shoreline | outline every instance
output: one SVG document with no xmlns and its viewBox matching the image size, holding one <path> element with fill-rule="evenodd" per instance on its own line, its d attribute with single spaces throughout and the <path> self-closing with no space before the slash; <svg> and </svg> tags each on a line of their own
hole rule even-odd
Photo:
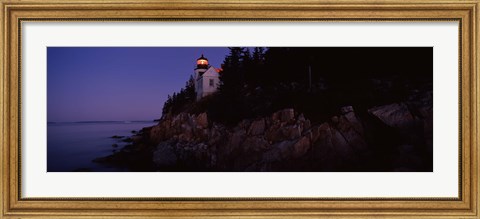
<svg viewBox="0 0 480 219">
<path fill-rule="evenodd" d="M 116 134 L 119 135 L 128 136 L 132 135 L 131 130 L 138 130 L 146 126 L 151 126 L 156 124 L 150 121 L 149 122 L 134 124 L 136 123 L 60 123 L 47 125 L 47 172 L 63 172 L 80 171 L 84 172 L 91 171 L 105 172 L 126 171 L 110 165 L 103 165 L 91 162 L 92 159 L 105 156 L 112 154 L 114 150 L 118 150 L 129 143 L 120 141 L 109 137 Z"/>
<path fill-rule="evenodd" d="M 243 120 L 233 127 L 228 127 L 215 122 L 209 121 L 206 113 L 195 114 L 181 113 L 177 115 L 167 115 L 160 120 L 157 125 L 145 127 L 137 133 L 131 136 L 131 144 L 108 156 L 96 158 L 94 162 L 124 167 L 132 171 L 137 171 L 218 172 L 248 172 L 269 171 L 273 172 L 306 171 L 334 172 L 353 171 L 407 171 L 428 172 L 432 171 L 432 119 L 433 111 L 431 107 L 432 93 L 427 93 L 414 100 L 378 106 L 362 111 L 356 111 L 351 105 L 340 108 L 337 115 L 332 116 L 328 121 L 318 124 L 313 124 L 304 115 L 289 108 L 284 109 L 265 117 Z"/>
</svg>

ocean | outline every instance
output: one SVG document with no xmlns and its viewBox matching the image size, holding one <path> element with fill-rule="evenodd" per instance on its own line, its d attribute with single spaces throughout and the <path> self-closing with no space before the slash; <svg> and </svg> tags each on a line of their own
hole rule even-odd
<svg viewBox="0 0 480 219">
<path fill-rule="evenodd" d="M 55 123 L 49 122 L 47 125 L 47 172 L 64 172 L 81 171 L 104 172 L 111 172 L 128 171 L 117 167 L 107 166 L 92 162 L 93 159 L 110 155 L 116 150 L 117 151 L 129 143 L 122 142 L 122 139 L 110 138 L 115 135 L 129 137 L 133 135 L 132 131 L 139 131 L 144 127 L 153 126 L 157 122 L 149 121 L 93 121 L 91 122 L 65 122 Z M 119 147 L 113 147 L 115 143 Z"/>
</svg>

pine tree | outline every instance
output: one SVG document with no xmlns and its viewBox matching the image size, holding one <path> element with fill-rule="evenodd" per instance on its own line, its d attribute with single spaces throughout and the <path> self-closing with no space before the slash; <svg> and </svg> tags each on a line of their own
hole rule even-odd
<svg viewBox="0 0 480 219">
<path fill-rule="evenodd" d="M 193 76 L 191 75 L 189 79 L 186 83 L 185 89 L 186 97 L 187 101 L 194 101 L 196 97 L 195 88 L 195 82 Z"/>
<path fill-rule="evenodd" d="M 253 61 L 255 65 L 263 64 L 264 60 L 265 52 L 265 48 L 263 47 L 255 47 L 252 56 Z"/>
<path fill-rule="evenodd" d="M 250 52 L 249 48 L 246 48 L 242 54 L 242 67 L 241 69 L 243 77 L 244 77 L 243 80 L 246 86 L 247 85 L 252 85 L 253 83 L 253 71 L 255 68 L 252 56 Z"/>
<path fill-rule="evenodd" d="M 220 76 L 220 81 L 218 102 L 211 108 L 217 118 L 227 124 L 233 124 L 239 121 L 239 119 L 243 118 L 245 110 L 243 108 L 245 107 L 243 103 L 244 99 L 242 95 L 242 90 L 245 84 L 245 65 L 250 59 L 250 55 L 249 51 L 241 47 L 229 47 L 230 51 L 229 55 L 225 59 L 223 65 L 223 70 Z"/>
<path fill-rule="evenodd" d="M 168 113 L 172 113 L 175 114 L 179 112 L 184 109 L 185 106 L 194 102 L 196 97 L 194 83 L 194 79 L 191 75 L 189 79 L 186 83 L 185 87 L 180 89 L 179 93 L 174 92 L 172 96 L 168 95 L 167 99 L 164 104 L 162 111 L 163 116 L 164 115 Z"/>
<path fill-rule="evenodd" d="M 221 93 L 226 94 L 228 93 L 229 95 L 242 88 L 244 84 L 243 60 L 243 55 L 245 52 L 244 48 L 240 47 L 229 47 L 230 51 L 229 55 L 225 59 L 223 65 L 223 70 L 220 76 L 220 84 L 219 89 Z"/>
<path fill-rule="evenodd" d="M 268 79 L 264 77 L 264 64 L 265 48 L 261 47 L 255 47 L 250 61 L 246 67 L 246 73 L 245 71 L 246 79 L 246 83 L 250 85 L 255 87 L 257 86 L 261 86 L 265 84 L 264 81 Z"/>
</svg>

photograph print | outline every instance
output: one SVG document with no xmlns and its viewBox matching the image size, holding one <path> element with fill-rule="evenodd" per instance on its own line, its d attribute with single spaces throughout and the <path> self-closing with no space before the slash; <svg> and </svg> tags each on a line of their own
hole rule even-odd
<svg viewBox="0 0 480 219">
<path fill-rule="evenodd" d="M 433 172 L 433 47 L 47 47 L 47 172 Z"/>
</svg>

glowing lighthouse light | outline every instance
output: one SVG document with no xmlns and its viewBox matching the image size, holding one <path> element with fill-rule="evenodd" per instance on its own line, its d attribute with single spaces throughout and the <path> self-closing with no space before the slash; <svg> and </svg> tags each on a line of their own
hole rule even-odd
<svg viewBox="0 0 480 219">
<path fill-rule="evenodd" d="M 201 57 L 197 59 L 197 65 L 200 66 L 208 66 L 208 59 L 206 59 L 203 55 L 203 53 Z"/>
<path fill-rule="evenodd" d="M 197 60 L 197 65 L 208 65 L 208 61 L 203 59 L 199 59 L 201 60 Z"/>
</svg>

